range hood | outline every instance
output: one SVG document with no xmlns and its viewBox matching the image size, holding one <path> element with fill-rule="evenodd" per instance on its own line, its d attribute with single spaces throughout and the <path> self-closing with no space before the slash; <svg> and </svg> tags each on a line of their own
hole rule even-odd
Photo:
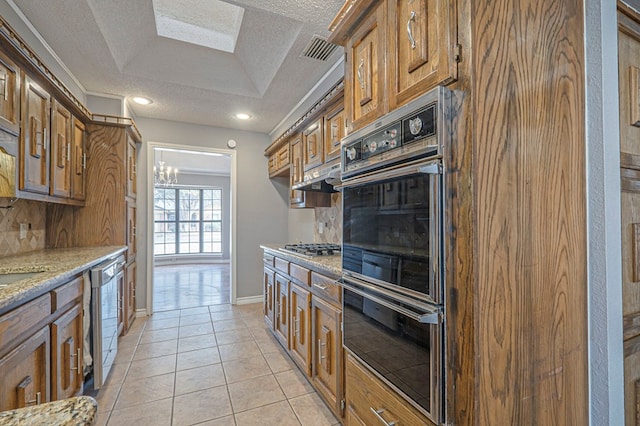
<svg viewBox="0 0 640 426">
<path fill-rule="evenodd" d="M 314 192 L 324 192 L 326 193 L 339 192 L 332 186 L 341 184 L 341 163 L 339 158 L 331 162 L 305 172 L 303 181 L 290 187 L 294 190 L 298 190 Z"/>
</svg>

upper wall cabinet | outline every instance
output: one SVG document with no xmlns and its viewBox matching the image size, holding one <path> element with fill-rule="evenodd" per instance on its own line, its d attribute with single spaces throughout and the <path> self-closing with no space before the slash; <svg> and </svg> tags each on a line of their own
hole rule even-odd
<svg viewBox="0 0 640 426">
<path fill-rule="evenodd" d="M 386 16 L 385 3 L 382 2 L 370 12 L 346 43 L 345 95 L 344 99 L 347 118 L 347 126 L 349 133 L 373 121 L 384 113 L 386 109 L 384 98 L 385 76 L 385 30 Z"/>
<path fill-rule="evenodd" d="M 456 32 L 454 3 L 447 0 L 388 0 L 388 13 L 389 25 L 387 50 L 388 60 L 388 91 L 389 109 L 394 109 L 434 87 L 440 84 L 445 84 L 457 78 L 456 45 Z"/>
<path fill-rule="evenodd" d="M 50 95 L 27 76 L 24 76 L 22 88 L 22 107 L 21 119 L 22 127 L 19 142 L 19 164 L 20 190 L 45 194 L 49 194 L 49 127 Z"/>
<path fill-rule="evenodd" d="M 344 105 L 342 99 L 338 103 L 329 109 L 324 118 L 325 129 L 324 134 L 324 150 L 325 162 L 328 162 L 340 156 L 341 139 L 345 136 Z"/>
<path fill-rule="evenodd" d="M 82 122 L 75 118 L 73 118 L 72 129 L 72 135 L 73 139 L 72 146 L 72 186 L 71 184 L 72 198 L 75 200 L 84 201 L 86 197 L 86 133 L 85 126 Z"/>
<path fill-rule="evenodd" d="M 15 135 L 19 135 L 19 117 L 20 107 L 19 103 L 20 97 L 20 73 L 19 69 L 14 62 L 10 59 L 4 53 L 0 52 L 0 129 L 4 130 Z"/>
<path fill-rule="evenodd" d="M 457 79 L 457 61 L 458 53 L 455 3 L 447 0 L 369 0 L 355 1 L 351 0 L 346 2 L 330 26 L 332 34 L 328 41 L 345 46 L 346 55 L 345 72 L 345 110 L 348 132 L 352 132 L 374 121 L 386 113 L 406 103 L 436 86 L 449 83 Z"/>
<path fill-rule="evenodd" d="M 323 164 L 324 160 L 323 118 L 321 117 L 307 128 L 303 133 L 303 138 L 304 150 L 303 154 L 304 158 L 304 169 L 305 171 Z"/>
<path fill-rule="evenodd" d="M 72 117 L 70 111 L 54 100 L 52 103 L 51 116 L 51 159 L 50 176 L 51 180 L 50 189 L 50 195 L 65 197 L 70 197 L 71 193 L 71 174 L 72 170 L 71 163 L 71 155 L 73 134 L 72 131 Z"/>
</svg>

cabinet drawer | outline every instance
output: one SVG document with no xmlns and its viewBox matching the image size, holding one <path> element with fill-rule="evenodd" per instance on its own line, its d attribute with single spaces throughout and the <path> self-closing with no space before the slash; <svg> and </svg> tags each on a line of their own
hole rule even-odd
<svg viewBox="0 0 640 426">
<path fill-rule="evenodd" d="M 81 297 L 83 293 L 83 280 L 82 275 L 68 283 L 57 288 L 52 291 L 52 306 L 53 311 L 60 309 L 65 306 L 72 301 Z"/>
<path fill-rule="evenodd" d="M 284 272 L 285 274 L 289 274 L 289 262 L 283 259 L 279 258 L 275 258 L 275 268 L 280 271 Z"/>
<path fill-rule="evenodd" d="M 52 312 L 51 305 L 51 298 L 49 292 L 34 300 L 23 305 L 15 309 L 0 317 L 0 348 L 4 349 L 12 346 L 20 340 L 24 339 L 28 332 L 36 326 L 46 320 Z"/>
<path fill-rule="evenodd" d="M 319 274 L 315 272 L 311 272 L 311 282 L 312 288 L 314 293 L 325 299 L 332 300 L 338 303 L 342 302 L 341 301 L 341 290 L 340 286 L 335 283 L 335 279 L 330 278 Z"/>
<path fill-rule="evenodd" d="M 368 371 L 349 354 L 346 365 L 346 396 L 347 410 L 352 416 L 354 415 L 365 424 L 382 424 L 378 416 L 382 417 L 388 423 L 395 422 L 396 425 L 433 425 L 433 423 L 411 406 L 402 398 Z"/>
<path fill-rule="evenodd" d="M 272 267 L 274 266 L 274 262 L 275 258 L 274 256 L 270 254 L 264 253 L 263 256 L 263 260 L 265 265 Z"/>
<path fill-rule="evenodd" d="M 290 276 L 294 278 L 303 284 L 309 285 L 310 281 L 310 273 L 312 272 L 308 269 L 303 267 L 296 264 L 290 263 Z"/>
</svg>

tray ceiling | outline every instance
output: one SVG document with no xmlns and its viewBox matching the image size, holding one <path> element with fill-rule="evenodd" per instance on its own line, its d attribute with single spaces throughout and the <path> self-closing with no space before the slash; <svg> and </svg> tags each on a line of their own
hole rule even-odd
<svg viewBox="0 0 640 426">
<path fill-rule="evenodd" d="M 245 0 L 241 1 L 183 0 L 57 0 L 42 7 L 40 0 L 13 0 L 17 6 L 81 83 L 87 91 L 128 97 L 146 96 L 155 102 L 147 106 L 131 105 L 137 116 L 264 132 L 270 132 L 342 55 L 343 49 L 336 49 L 326 61 L 303 57 L 302 53 L 315 35 L 326 37 L 328 24 L 343 4 L 343 0 Z M 252 115 L 252 120 L 239 122 L 233 114 L 243 111 Z"/>
</svg>

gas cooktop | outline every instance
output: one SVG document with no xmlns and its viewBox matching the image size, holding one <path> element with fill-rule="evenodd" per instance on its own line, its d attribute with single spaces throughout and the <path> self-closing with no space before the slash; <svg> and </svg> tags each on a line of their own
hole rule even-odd
<svg viewBox="0 0 640 426">
<path fill-rule="evenodd" d="M 287 244 L 283 247 L 279 249 L 302 257 L 327 256 L 340 254 L 341 246 L 337 244 L 322 243 L 320 244 Z"/>
</svg>

